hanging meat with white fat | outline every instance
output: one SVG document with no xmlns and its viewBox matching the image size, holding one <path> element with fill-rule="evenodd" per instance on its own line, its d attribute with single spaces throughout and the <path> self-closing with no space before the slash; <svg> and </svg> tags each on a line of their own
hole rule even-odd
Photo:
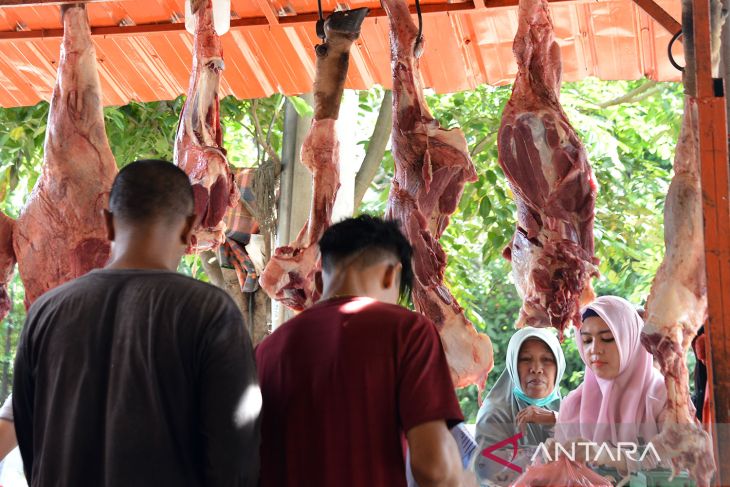
<svg viewBox="0 0 730 487">
<path fill-rule="evenodd" d="M 194 193 L 195 210 L 199 220 L 193 234 L 191 251 L 197 252 L 216 248 L 225 241 L 225 225 L 223 218 L 227 210 L 235 206 L 239 198 L 239 193 L 230 170 L 225 150 L 222 146 L 222 134 L 218 90 L 224 64 L 220 39 L 214 28 L 212 6 L 212 0 L 190 0 L 194 24 L 193 69 L 187 98 L 181 114 L 174 147 L 174 163 L 189 175 Z"/>
<path fill-rule="evenodd" d="M 688 469 L 698 485 L 709 486 L 715 469 L 712 440 L 696 419 L 689 395 L 689 378 L 685 358 L 697 331 L 707 318 L 707 289 L 706 284 L 702 194 L 699 153 L 698 100 L 694 97 L 696 80 L 694 76 L 694 45 L 692 29 L 692 0 L 683 0 L 683 43 L 687 68 L 684 74 L 685 101 L 682 127 L 675 154 L 674 172 L 665 203 L 664 215 L 665 257 L 654 279 L 646 308 L 645 326 L 642 333 L 642 343 L 655 357 L 665 378 L 667 393 L 666 417 L 659 436 L 651 441 L 665 458 L 671 458 L 674 470 Z M 711 0 L 712 15 L 713 77 L 718 75 L 721 27 L 723 23 L 720 0 Z"/>
<path fill-rule="evenodd" d="M 370 9 L 364 8 L 332 13 L 324 23 L 325 42 L 316 47 L 316 69 L 314 85 L 314 119 L 302 146 L 301 163 L 311 171 L 313 180 L 313 196 L 309 218 L 294 241 L 287 246 L 277 248 L 261 276 L 260 283 L 270 297 L 295 310 L 304 310 L 319 299 L 315 287 L 314 276 L 320 265 L 319 240 L 331 223 L 333 207 L 339 186 L 339 143 L 336 130 L 336 124 L 348 69 L 350 47 L 359 36 L 361 25 Z"/>
<path fill-rule="evenodd" d="M 594 253 L 593 222 L 597 186 L 583 146 L 559 102 L 562 71 L 560 49 L 554 38 L 553 26 L 546 0 L 519 0 L 518 28 L 513 47 L 518 69 L 511 97 L 504 110 L 498 138 L 499 162 L 509 182 L 517 207 L 517 227 L 511 242 L 503 254 L 512 264 L 512 275 L 523 302 L 517 326 L 553 326 L 561 332 L 572 323 L 580 325 L 579 308 L 595 297 L 590 279 L 598 275 Z"/>
<path fill-rule="evenodd" d="M 489 337 L 477 332 L 443 281 L 447 257 L 438 241 L 449 223 L 450 216 L 457 208 L 465 183 L 476 181 L 477 174 L 470 158 L 463 132 L 459 129 L 444 130 L 431 114 L 425 101 L 418 59 L 423 48 L 423 39 L 418 37 L 418 27 L 414 24 L 404 0 L 383 0 L 382 2 L 390 21 L 390 35 L 393 77 L 393 112 L 392 151 L 395 162 L 395 173 L 388 201 L 387 218 L 398 220 L 403 231 L 413 247 L 414 284 L 413 299 L 417 310 L 429 317 L 437 325 L 451 370 L 455 386 L 460 388 L 475 383 L 481 390 L 493 365 L 493 350 Z"/>
<path fill-rule="evenodd" d="M 96 57 L 85 7 L 81 3 L 62 7 L 64 32 L 55 87 L 52 96 L 45 138 L 43 166 L 35 186 L 14 227 L 11 247 L 8 240 L 12 221 L 3 215 L 0 224 L 0 277 L 5 285 L 12 274 L 12 261 L 17 259 L 20 276 L 24 284 L 27 307 L 42 293 L 106 264 L 110 252 L 102 212 L 106 206 L 117 167 L 106 136 L 102 106 L 102 96 L 97 68 Z M 6 313 L 10 305 L 4 290 L 0 299 L 0 314 Z"/>
</svg>

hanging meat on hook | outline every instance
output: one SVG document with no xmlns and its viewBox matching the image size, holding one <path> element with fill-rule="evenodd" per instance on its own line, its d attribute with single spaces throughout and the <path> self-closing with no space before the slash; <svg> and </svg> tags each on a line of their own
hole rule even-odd
<svg viewBox="0 0 730 487">
<path fill-rule="evenodd" d="M 182 110 L 174 147 L 174 163 L 188 174 L 194 191 L 195 210 L 199 220 L 194 231 L 191 251 L 197 252 L 216 248 L 225 241 L 225 225 L 223 218 L 227 210 L 235 206 L 239 198 L 239 192 L 235 184 L 222 143 L 218 89 L 224 64 L 220 39 L 214 28 L 212 5 L 212 0 L 190 0 L 195 27 L 193 55 L 193 69 L 186 102 Z"/>
<path fill-rule="evenodd" d="M 555 36 L 546 0 L 520 0 L 519 5 L 518 28 L 513 47 L 518 69 L 511 97 L 504 110 L 498 137 L 499 162 L 507 178 L 517 206 L 517 228 L 512 240 L 503 255 L 512 262 L 512 275 L 523 302 L 517 326 L 553 326 L 561 332 L 572 323 L 580 325 L 579 308 L 595 297 L 590 279 L 598 275 L 594 253 L 593 222 L 597 186 L 583 146 L 559 102 L 562 71 L 560 51 Z"/>
<path fill-rule="evenodd" d="M 314 86 L 314 119 L 301 150 L 301 162 L 312 172 L 313 186 L 313 196 L 309 218 L 295 240 L 287 246 L 277 248 L 265 269 L 260 280 L 261 285 L 270 297 L 295 310 L 302 310 L 317 301 L 319 297 L 315 289 L 314 276 L 320 265 L 320 255 L 317 243 L 331 223 L 332 211 L 339 185 L 339 143 L 336 130 L 336 124 L 348 69 L 350 47 L 359 36 L 361 25 L 370 9 L 364 8 L 332 13 L 323 24 L 324 43 L 316 46 L 316 70 Z"/>
<path fill-rule="evenodd" d="M 699 486 L 709 486 L 715 470 L 712 440 L 694 416 L 694 408 L 690 401 L 688 372 L 685 357 L 693 339 L 707 317 L 707 294 L 703 221 L 703 208 L 699 151 L 698 101 L 694 96 L 696 91 L 692 4 L 692 0 L 683 0 L 683 43 L 687 68 L 684 72 L 685 99 L 682 126 L 674 161 L 674 173 L 665 202 L 664 217 L 665 255 L 653 282 L 646 308 L 646 319 L 641 339 L 646 349 L 654 355 L 664 376 L 667 389 L 667 402 L 664 421 L 659 436 L 651 441 L 665 459 L 671 459 L 675 473 L 686 468 Z M 724 21 L 721 1 L 711 0 L 712 61 L 713 77 L 718 77 L 722 26 Z"/>
<path fill-rule="evenodd" d="M 431 114 L 425 101 L 418 60 L 423 47 L 423 40 L 411 17 L 405 0 L 383 0 L 382 4 L 390 20 L 390 35 L 393 76 L 393 111 L 392 150 L 395 162 L 395 172 L 389 197 L 386 217 L 397 220 L 413 247 L 414 280 L 413 297 L 416 309 L 431 319 L 438 327 L 456 388 L 472 384 L 482 388 L 493 365 L 492 341 L 485 335 L 477 332 L 444 282 L 446 255 L 438 241 L 449 223 L 450 216 L 457 208 L 465 183 L 476 181 L 477 174 L 470 158 L 464 135 L 460 129 L 444 130 Z"/>
<path fill-rule="evenodd" d="M 5 288 L 12 274 L 13 262 L 17 259 L 20 276 L 24 284 L 26 307 L 46 291 L 104 265 L 110 253 L 102 212 L 106 206 L 117 167 L 106 136 L 102 106 L 102 96 L 97 68 L 96 57 L 85 7 L 81 3 L 61 7 L 64 31 L 56 82 L 50 103 L 41 173 L 16 223 L 3 215 L 0 219 L 0 278 L 3 284 L 0 294 L 0 315 L 4 316 L 11 306 Z"/>
</svg>

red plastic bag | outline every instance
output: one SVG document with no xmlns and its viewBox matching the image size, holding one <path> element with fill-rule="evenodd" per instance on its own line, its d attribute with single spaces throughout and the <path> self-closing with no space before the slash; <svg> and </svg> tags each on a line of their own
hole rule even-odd
<svg viewBox="0 0 730 487">
<path fill-rule="evenodd" d="M 583 463 L 574 462 L 563 456 L 562 456 L 555 461 L 545 464 L 528 467 L 526 471 L 511 485 L 514 487 L 611 487 L 612 483 L 607 479 L 594 472 Z"/>
</svg>

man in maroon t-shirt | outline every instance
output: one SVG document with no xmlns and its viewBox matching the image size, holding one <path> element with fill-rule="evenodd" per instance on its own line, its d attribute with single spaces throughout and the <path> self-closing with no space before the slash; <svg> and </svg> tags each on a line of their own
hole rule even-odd
<svg viewBox="0 0 730 487">
<path fill-rule="evenodd" d="M 460 485 L 462 469 L 457 447 L 448 429 L 463 420 L 437 330 L 429 319 L 395 304 L 409 293 L 412 278 L 411 247 L 395 223 L 368 216 L 343 221 L 329 228 L 320 241 L 323 269 L 317 280 L 322 296 L 321 301 L 284 324 L 258 346 L 256 356 L 260 385 L 263 394 L 261 464 L 261 486 L 374 487 L 406 486 L 404 454 L 407 441 L 414 476 L 420 487 Z"/>
</svg>

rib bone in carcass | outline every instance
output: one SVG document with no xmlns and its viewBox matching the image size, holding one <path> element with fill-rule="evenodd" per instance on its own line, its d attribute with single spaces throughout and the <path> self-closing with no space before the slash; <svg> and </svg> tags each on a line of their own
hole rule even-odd
<svg viewBox="0 0 730 487">
<path fill-rule="evenodd" d="M 192 251 L 212 250 L 225 241 L 225 224 L 222 219 L 228 209 L 235 206 L 239 198 L 239 193 L 230 170 L 225 150 L 222 146 L 222 134 L 218 92 L 221 73 L 224 68 L 220 39 L 214 30 L 212 0 L 192 0 L 191 6 L 195 27 L 193 58 L 193 69 L 187 98 L 181 114 L 174 149 L 174 163 L 188 174 L 194 191 L 195 211 L 199 219 L 193 235 Z"/>
<path fill-rule="evenodd" d="M 396 219 L 413 247 L 414 275 L 413 298 L 416 308 L 432 320 L 438 327 L 456 388 L 474 384 L 482 388 L 493 365 L 493 353 L 491 341 L 486 335 L 477 333 L 459 305 L 444 283 L 446 255 L 438 241 L 448 224 L 451 215 L 457 208 L 465 183 L 476 181 L 477 175 L 469 155 L 464 134 L 460 129 L 444 130 L 432 116 L 425 102 L 418 60 L 423 44 L 404 0 L 383 0 L 383 5 L 389 18 L 393 77 L 393 111 L 392 150 L 395 162 L 395 173 L 388 202 L 387 218 Z"/>
<path fill-rule="evenodd" d="M 499 161 L 514 195 L 517 208 L 517 228 L 512 240 L 503 255 L 511 261 L 513 278 L 523 301 L 517 326 L 552 326 L 562 332 L 571 322 L 580 325 L 579 307 L 595 298 L 590 279 L 598 275 L 594 253 L 593 227 L 596 184 L 584 147 L 568 120 L 559 102 L 562 69 L 560 51 L 554 37 L 547 0 L 520 0 L 519 5 L 518 28 L 513 47 L 518 69 L 511 97 L 505 108 L 498 137 Z"/>
<path fill-rule="evenodd" d="M 659 436 L 651 441 L 663 454 L 663 458 L 672 460 L 674 472 L 687 468 L 698 485 L 709 485 L 715 470 L 712 440 L 695 417 L 689 394 L 689 380 L 685 357 L 693 339 L 707 317 L 707 296 L 703 223 L 703 209 L 699 152 L 698 100 L 691 96 L 695 93 L 693 36 L 691 31 L 692 21 L 692 0 L 683 0 L 683 21 L 685 58 L 688 68 L 684 71 L 685 96 L 683 122 L 674 160 L 674 172 L 665 203 L 664 220 L 665 257 L 654 279 L 646 308 L 646 322 L 642 334 L 642 342 L 658 361 L 667 389 L 667 401 L 664 420 Z M 720 35 L 723 19 L 720 0 L 712 0 L 711 5 L 712 14 L 713 76 L 718 76 Z"/>
<path fill-rule="evenodd" d="M 15 225 L 13 247 L 26 296 L 26 306 L 48 290 L 104 265 L 108 261 L 110 246 L 106 234 L 102 211 L 106 206 L 117 167 L 106 136 L 102 106 L 102 98 L 95 53 L 85 8 L 81 5 L 62 6 L 64 32 L 57 78 L 51 101 L 44 148 L 44 158 L 41 173 L 25 207 Z"/>
<path fill-rule="evenodd" d="M 364 8 L 354 10 L 333 12 L 324 23 L 325 43 L 316 46 L 316 70 L 314 86 L 315 105 L 313 122 L 301 149 L 301 161 L 313 175 L 313 197 L 309 219 L 293 242 L 277 249 L 267 265 L 260 280 L 261 285 L 272 299 L 278 300 L 291 309 L 302 310 L 314 303 L 319 297 L 315 289 L 314 276 L 320 265 L 318 241 L 331 223 L 333 206 L 339 186 L 339 143 L 336 131 L 336 124 L 349 63 L 349 54 L 352 44 L 359 36 L 361 26 L 369 10 Z"/>
</svg>

